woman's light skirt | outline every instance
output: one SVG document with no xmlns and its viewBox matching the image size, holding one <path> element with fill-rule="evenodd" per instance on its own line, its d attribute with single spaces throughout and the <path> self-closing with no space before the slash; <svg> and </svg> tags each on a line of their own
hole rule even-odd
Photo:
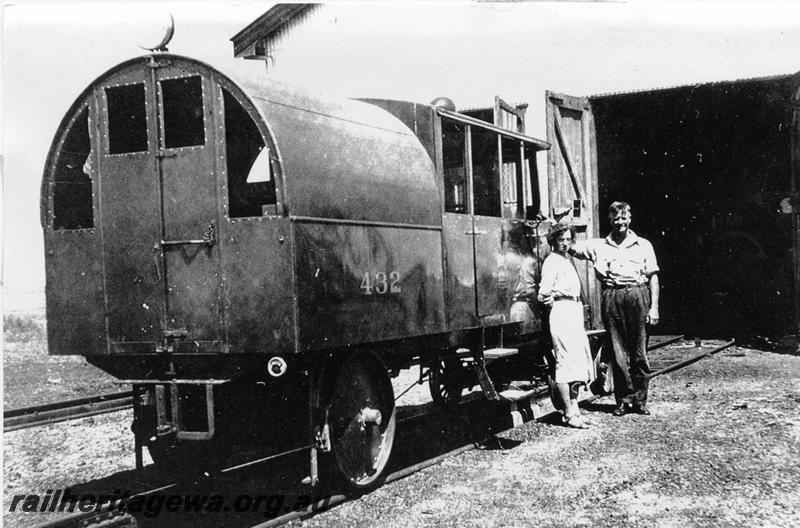
<svg viewBox="0 0 800 528">
<path fill-rule="evenodd" d="M 555 383 L 585 382 L 589 383 L 595 379 L 594 363 L 592 359 L 589 343 L 583 324 L 583 306 L 581 302 L 570 300 L 557 300 L 553 305 L 550 315 L 550 329 L 556 362 Z"/>
</svg>

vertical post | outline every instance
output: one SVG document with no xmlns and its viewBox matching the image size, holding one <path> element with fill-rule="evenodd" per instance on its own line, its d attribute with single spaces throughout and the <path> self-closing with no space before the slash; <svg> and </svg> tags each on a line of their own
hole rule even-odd
<svg viewBox="0 0 800 528">
<path fill-rule="evenodd" d="M 305 369 L 305 375 L 308 388 L 308 412 L 309 434 L 311 437 L 311 446 L 309 456 L 309 484 L 313 487 L 319 484 L 318 457 L 318 440 L 316 436 L 317 426 L 317 414 L 316 410 L 321 403 L 320 398 L 320 392 L 322 384 L 321 376 L 316 369 L 312 367 L 313 370 L 309 369 Z"/>
<path fill-rule="evenodd" d="M 143 447 L 141 437 L 141 433 L 138 429 L 134 431 L 135 464 L 135 469 L 137 478 L 141 479 L 143 470 Z M 133 395 L 133 403 L 134 423 L 138 422 L 141 423 L 140 389 L 138 385 L 133 385 L 132 389 Z"/>
<path fill-rule="evenodd" d="M 170 394 L 171 423 L 175 431 L 180 432 L 183 428 L 181 422 L 181 418 L 179 394 L 179 388 L 177 384 L 173 384 L 169 386 Z"/>
<path fill-rule="evenodd" d="M 474 216 L 474 179 L 472 153 L 472 136 L 471 132 L 472 128 L 470 125 L 464 125 L 465 133 L 465 144 L 464 161 L 467 179 L 465 194 L 467 208 L 466 211 L 469 215 Z"/>
<path fill-rule="evenodd" d="M 149 86 L 152 100 L 151 115 L 155 118 L 151 124 L 150 132 L 155 139 L 155 145 L 151 145 L 150 150 L 154 153 L 153 160 L 155 167 L 155 173 L 158 179 L 159 204 L 160 240 L 166 240 L 165 205 L 164 190 L 163 143 L 163 129 L 162 125 L 163 113 L 159 99 L 159 88 L 157 70 L 163 66 L 157 61 L 155 55 L 151 54 L 149 64 Z M 156 257 L 161 259 L 161 267 L 163 274 L 162 292 L 164 300 L 164 308 L 161 315 L 161 324 L 163 329 L 169 328 L 168 319 L 170 301 L 167 262 L 162 248 L 161 253 Z M 170 343 L 166 336 L 162 340 L 163 349 L 168 350 Z"/>
<path fill-rule="evenodd" d="M 167 424 L 172 422 L 168 418 L 166 408 L 166 393 L 165 395 L 166 386 L 161 384 L 156 384 L 154 388 L 157 414 L 157 431 L 161 431 Z"/>
<path fill-rule="evenodd" d="M 207 420 L 207 439 L 209 440 L 215 435 L 215 414 L 213 385 L 209 383 L 205 385 Z"/>
<path fill-rule="evenodd" d="M 547 140 L 551 144 L 551 148 L 547 150 L 547 164 L 546 205 L 543 197 L 542 210 L 547 216 L 551 216 L 554 207 L 559 203 L 560 192 L 558 173 L 558 157 L 556 154 L 557 140 L 554 129 L 555 111 L 554 106 L 557 100 L 555 94 L 547 90 L 545 96 L 546 102 L 545 111 Z"/>
<path fill-rule="evenodd" d="M 316 446 L 312 446 L 310 450 L 310 484 L 312 487 L 317 485 L 319 483 L 318 466 L 318 450 Z"/>
</svg>

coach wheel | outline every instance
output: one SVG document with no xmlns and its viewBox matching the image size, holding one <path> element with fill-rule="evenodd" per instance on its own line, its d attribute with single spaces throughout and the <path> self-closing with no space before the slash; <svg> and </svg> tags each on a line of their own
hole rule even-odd
<svg viewBox="0 0 800 528">
<path fill-rule="evenodd" d="M 438 359 L 431 367 L 430 372 L 429 388 L 434 403 L 441 406 L 456 406 L 461 400 L 464 388 L 463 377 L 463 368 L 459 359 L 453 356 L 446 356 Z"/>
<path fill-rule="evenodd" d="M 376 357 L 365 354 L 350 356 L 341 366 L 332 389 L 328 410 L 332 452 L 338 472 L 349 485 L 361 488 L 380 482 L 392 449 L 396 422 L 396 416 L 393 391 L 387 371 Z"/>
</svg>

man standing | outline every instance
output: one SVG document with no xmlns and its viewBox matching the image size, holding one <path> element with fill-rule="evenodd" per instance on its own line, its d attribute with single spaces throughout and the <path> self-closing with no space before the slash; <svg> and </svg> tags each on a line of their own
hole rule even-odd
<svg viewBox="0 0 800 528">
<path fill-rule="evenodd" d="M 625 202 L 613 202 L 608 210 L 612 231 L 605 239 L 593 239 L 573 246 L 568 252 L 576 257 L 592 261 L 596 275 L 602 286 L 601 301 L 601 314 L 604 325 L 610 337 L 614 354 L 613 368 L 615 397 L 617 406 L 613 413 L 617 417 L 630 412 L 649 415 L 647 403 L 650 370 L 647 355 L 646 324 L 656 325 L 659 320 L 659 282 L 657 273 L 659 269 L 651 243 L 630 230 L 631 214 L 630 206 Z"/>
</svg>

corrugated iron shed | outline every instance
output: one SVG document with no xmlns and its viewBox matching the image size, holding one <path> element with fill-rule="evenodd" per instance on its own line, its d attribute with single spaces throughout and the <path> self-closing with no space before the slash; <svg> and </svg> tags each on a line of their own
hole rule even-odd
<svg viewBox="0 0 800 528">
<path fill-rule="evenodd" d="M 733 80 L 724 80 L 685 84 L 634 90 L 627 90 L 612 92 L 605 92 L 588 96 L 589 99 L 593 99 L 617 96 L 640 94 L 652 92 L 680 89 L 708 87 L 715 86 L 741 84 L 755 82 L 762 82 L 782 80 L 792 77 L 792 74 L 776 74 L 772 75 L 759 77 L 742 78 Z"/>
</svg>

